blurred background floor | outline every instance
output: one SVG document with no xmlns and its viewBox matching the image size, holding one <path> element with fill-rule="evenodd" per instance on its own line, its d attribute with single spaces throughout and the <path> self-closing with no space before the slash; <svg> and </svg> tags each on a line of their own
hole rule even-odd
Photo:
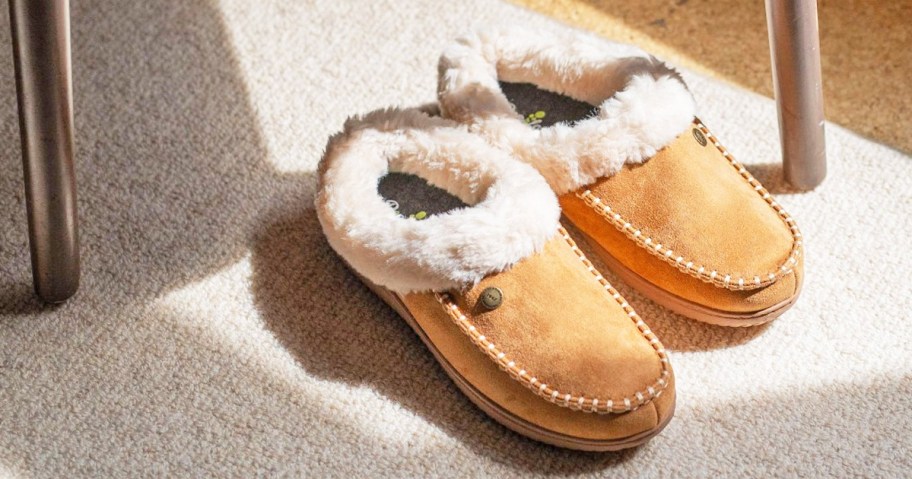
<svg viewBox="0 0 912 479">
<path fill-rule="evenodd" d="M 616 40 L 636 44 L 663 58 L 711 77 L 728 81 L 769 97 L 773 96 L 764 2 L 760 0 L 646 0 L 633 2 L 622 0 L 509 0 L 514 3 L 570 24 Z M 906 152 L 912 151 L 912 91 L 909 86 L 912 70 L 912 1 L 842 0 L 818 0 L 826 119 Z"/>
</svg>

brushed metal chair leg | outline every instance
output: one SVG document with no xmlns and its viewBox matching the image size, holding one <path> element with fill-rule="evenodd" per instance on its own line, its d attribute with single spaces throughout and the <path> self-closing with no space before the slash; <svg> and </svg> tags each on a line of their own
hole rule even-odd
<svg viewBox="0 0 912 479">
<path fill-rule="evenodd" d="M 20 121 L 31 256 L 35 291 L 45 301 L 54 303 L 65 301 L 78 290 L 80 264 L 78 243 L 74 156 L 69 11 L 69 0 L 9 0 Z"/>
<path fill-rule="evenodd" d="M 822 87 L 817 8 L 816 0 L 766 0 L 766 6 L 774 86 L 778 109 L 778 114 L 785 179 L 796 188 L 811 190 L 822 182 L 826 174 L 826 162 Z"/>
</svg>

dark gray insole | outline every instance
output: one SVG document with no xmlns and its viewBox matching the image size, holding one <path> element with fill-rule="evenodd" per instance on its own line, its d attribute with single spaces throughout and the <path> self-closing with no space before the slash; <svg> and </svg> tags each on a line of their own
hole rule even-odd
<svg viewBox="0 0 912 479">
<path fill-rule="evenodd" d="M 541 89 L 532 84 L 501 82 L 501 88 L 518 112 L 524 116 L 531 127 L 537 128 L 546 127 L 559 123 L 573 123 L 597 114 L 597 108 L 591 105 L 560 94 Z M 418 176 L 394 172 L 382 177 L 378 184 L 378 193 L 402 216 L 420 219 L 467 206 L 461 200 L 445 191 L 430 184 Z"/>
<path fill-rule="evenodd" d="M 516 111 L 522 115 L 530 126 L 538 128 L 551 126 L 557 123 L 567 123 L 571 124 L 597 114 L 597 108 L 590 104 L 576 100 L 567 96 L 541 89 L 530 83 L 520 83 L 500 82 L 500 87 L 509 101 L 513 104 Z"/>
<path fill-rule="evenodd" d="M 378 184 L 378 192 L 402 217 L 412 217 L 420 220 L 435 214 L 438 214 L 467 206 L 461 200 L 442 189 L 429 184 L 426 180 L 415 175 L 393 172 L 381 178 Z"/>
</svg>

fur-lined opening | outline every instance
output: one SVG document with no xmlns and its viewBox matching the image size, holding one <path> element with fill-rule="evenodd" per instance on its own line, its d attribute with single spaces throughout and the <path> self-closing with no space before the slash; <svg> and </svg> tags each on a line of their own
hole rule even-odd
<svg viewBox="0 0 912 479">
<path fill-rule="evenodd" d="M 430 116 L 416 109 L 378 111 L 348 120 L 343 131 L 331 138 L 319 168 L 320 187 L 316 200 L 317 213 L 329 243 L 353 268 L 370 281 L 398 292 L 461 289 L 475 284 L 489 274 L 502 271 L 524 258 L 539 251 L 557 230 L 560 212 L 556 198 L 543 178 L 534 169 L 486 143 L 483 139 L 448 120 Z M 379 179 L 393 171 L 416 175 L 454 195 L 470 206 L 431 216 L 421 221 L 399 216 L 377 192 Z"/>
<path fill-rule="evenodd" d="M 600 178 L 614 174 L 626 163 L 639 163 L 651 157 L 690 125 L 695 115 L 694 100 L 677 72 L 636 47 L 607 42 L 580 32 L 557 33 L 516 28 L 483 30 L 457 40 L 441 56 L 439 67 L 439 102 L 444 115 L 460 122 L 539 170 L 558 194 L 575 190 Z M 597 115 L 571 124 L 562 123 L 539 129 L 530 128 L 512 106 L 500 87 L 499 81 L 528 83 L 599 107 Z"/>
</svg>

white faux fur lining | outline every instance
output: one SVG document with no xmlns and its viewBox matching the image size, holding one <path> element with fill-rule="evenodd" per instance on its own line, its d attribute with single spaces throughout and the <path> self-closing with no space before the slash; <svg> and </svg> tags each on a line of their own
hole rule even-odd
<svg viewBox="0 0 912 479">
<path fill-rule="evenodd" d="M 439 103 L 445 116 L 466 124 L 495 144 L 536 167 L 558 195 L 575 190 L 600 178 L 614 174 L 626 163 L 640 163 L 650 158 L 689 126 L 695 117 L 695 103 L 681 77 L 672 69 L 636 47 L 604 41 L 583 33 L 571 31 L 558 33 L 514 28 L 482 30 L 458 40 L 444 51 L 439 64 Z M 598 106 L 598 115 L 570 124 L 562 123 L 539 129 L 530 128 L 502 92 L 498 81 L 531 83 L 541 88 Z"/>
<path fill-rule="evenodd" d="M 489 274 L 503 271 L 522 259 L 539 251 L 558 230 L 560 212 L 556 197 L 540 174 L 528 165 L 514 159 L 452 121 L 430 116 L 416 109 L 377 111 L 347 120 L 343 131 L 331 138 L 319 168 L 319 190 L 315 203 L 318 216 L 330 245 L 358 272 L 371 281 L 397 292 L 438 291 L 470 287 Z M 431 216 L 420 221 L 399 216 L 378 193 L 378 181 L 392 171 L 414 174 L 454 195 L 470 206 Z"/>
</svg>

